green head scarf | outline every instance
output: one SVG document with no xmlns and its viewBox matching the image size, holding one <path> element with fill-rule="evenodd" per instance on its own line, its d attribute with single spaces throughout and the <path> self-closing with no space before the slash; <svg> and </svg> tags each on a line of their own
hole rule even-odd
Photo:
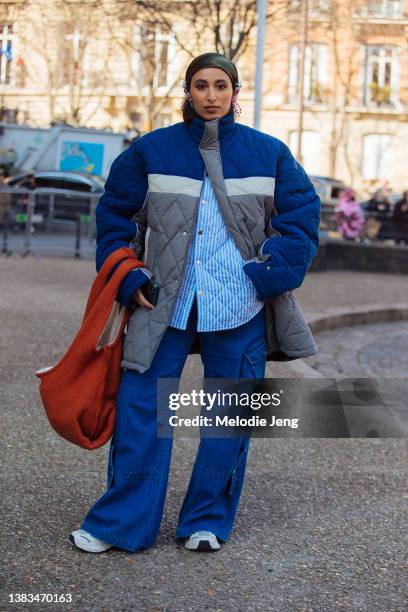
<svg viewBox="0 0 408 612">
<path fill-rule="evenodd" d="M 234 63 L 225 56 L 221 54 L 213 52 L 209 52 L 194 58 L 187 68 L 184 83 L 184 89 L 189 91 L 193 75 L 198 71 L 205 68 L 213 67 L 218 68 L 227 73 L 231 80 L 233 87 L 240 87 L 238 72 Z"/>
</svg>

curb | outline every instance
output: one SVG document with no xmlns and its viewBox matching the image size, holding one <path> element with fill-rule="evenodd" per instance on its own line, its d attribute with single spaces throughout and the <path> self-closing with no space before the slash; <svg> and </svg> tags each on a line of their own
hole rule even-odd
<svg viewBox="0 0 408 612">
<path fill-rule="evenodd" d="M 315 313 L 307 317 L 307 321 L 313 334 L 317 334 L 324 331 L 333 330 L 343 327 L 386 322 L 391 322 L 408 320 L 408 304 L 404 303 L 397 304 L 390 306 L 387 304 L 367 307 L 363 310 L 359 307 L 352 309 L 328 309 L 325 315 Z M 287 362 L 291 370 L 302 378 L 323 378 L 323 375 L 315 369 L 308 365 L 305 359 L 300 359 L 292 362 Z"/>
<path fill-rule="evenodd" d="M 408 320 L 408 303 L 398 303 L 391 306 L 388 304 L 364 307 L 364 309 L 357 307 L 353 309 L 328 309 L 324 315 L 316 313 L 307 317 L 309 325 L 313 333 L 319 333 L 323 331 L 336 329 L 341 327 L 365 324 Z"/>
</svg>

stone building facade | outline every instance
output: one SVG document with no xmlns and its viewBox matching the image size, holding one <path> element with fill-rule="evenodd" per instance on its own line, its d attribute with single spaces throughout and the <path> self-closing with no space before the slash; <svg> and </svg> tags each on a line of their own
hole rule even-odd
<svg viewBox="0 0 408 612">
<path fill-rule="evenodd" d="M 117 131 L 135 128 L 141 132 L 179 121 L 183 73 L 192 56 L 213 49 L 203 37 L 194 48 L 188 24 L 177 18 L 168 28 L 143 26 L 133 13 L 120 13 L 112 0 L 35 0 L 0 0 L 0 121 L 46 127 L 55 121 Z M 300 160 L 310 174 L 340 178 L 365 195 L 384 182 L 397 191 L 408 189 L 404 162 L 408 138 L 408 0 L 359 0 L 351 4 L 344 0 L 308 0 L 307 38 L 304 57 L 302 146 Z M 284 140 L 296 154 L 299 113 L 300 50 L 304 0 L 289 0 L 281 3 L 266 28 L 263 94 L 261 129 Z M 253 118 L 256 31 L 252 30 L 246 52 L 236 62 L 244 85 L 239 99 L 243 112 L 240 121 L 251 125 Z"/>
</svg>

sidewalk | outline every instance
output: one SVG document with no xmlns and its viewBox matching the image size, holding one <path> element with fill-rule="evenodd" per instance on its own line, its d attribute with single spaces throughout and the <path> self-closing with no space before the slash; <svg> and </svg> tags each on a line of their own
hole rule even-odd
<svg viewBox="0 0 408 612">
<path fill-rule="evenodd" d="M 398 611 L 406 608 L 406 514 L 407 446 L 405 440 L 389 439 L 254 439 L 248 466 L 247 477 L 233 534 L 220 552 L 208 555 L 189 552 L 173 540 L 176 520 L 190 474 L 196 448 L 196 439 L 175 440 L 166 507 L 159 540 L 155 548 L 131 555 L 118 550 L 94 556 L 74 550 L 68 540 L 69 531 L 80 526 L 83 515 L 105 489 L 107 446 L 91 453 L 63 441 L 49 426 L 39 399 L 35 370 L 57 362 L 77 331 L 94 274 L 94 261 L 63 259 L 0 257 L 1 293 L 0 378 L 2 445 L 2 476 L 3 526 L 0 538 L 3 554 L 1 610 L 17 609 L 174 611 L 205 610 L 319 611 L 336 610 Z M 382 274 L 327 272 L 310 274 L 296 294 L 309 321 L 339 309 L 352 309 L 408 302 L 408 278 Z M 9 604 L 9 593 L 72 593 L 72 603 Z M 286 364 L 268 364 L 268 376 L 296 376 Z M 189 360 L 185 372 L 198 373 L 199 358 Z"/>
</svg>

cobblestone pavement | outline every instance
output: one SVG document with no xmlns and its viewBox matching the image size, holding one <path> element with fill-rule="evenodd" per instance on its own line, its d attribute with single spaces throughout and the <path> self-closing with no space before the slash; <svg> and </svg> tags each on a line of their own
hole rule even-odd
<svg viewBox="0 0 408 612">
<path fill-rule="evenodd" d="M 69 531 L 78 527 L 86 511 L 103 492 L 106 481 L 107 446 L 90 453 L 63 441 L 49 426 L 39 399 L 34 370 L 57 362 L 78 329 L 94 269 L 93 261 L 4 257 L 0 259 L 0 316 L 2 324 L 0 338 L 0 424 L 2 435 L 0 498 L 2 502 L 0 610 L 33 609 L 110 611 L 114 610 L 161 611 L 217 610 L 324 611 L 406 611 L 407 441 L 395 439 L 254 439 L 244 488 L 234 531 L 222 550 L 210 555 L 191 553 L 173 539 L 176 524 L 198 443 L 192 439 L 175 440 L 165 513 L 157 546 L 136 555 L 115 549 L 101 555 L 91 555 L 74 550 L 67 539 Z M 297 294 L 306 314 L 324 313 L 331 308 L 406 301 L 406 277 L 339 272 L 311 274 Z M 73 604 L 9 604 L 9 593 L 72 593 Z M 286 365 L 269 364 L 268 370 L 273 376 L 290 375 Z M 379 368 L 374 348 L 369 353 L 363 367 Z M 200 361 L 190 359 L 186 371 L 196 372 Z"/>
<path fill-rule="evenodd" d="M 358 386 L 358 379 L 363 379 L 360 384 L 374 394 L 356 408 L 342 404 L 352 432 L 352 422 L 358 417 L 363 431 L 382 436 L 408 436 L 408 368 L 406 360 L 408 343 L 408 321 L 377 324 L 369 324 L 321 332 L 315 336 L 320 350 L 318 354 L 307 360 L 309 366 L 315 369 L 324 377 L 337 379 L 339 387 L 352 388 L 354 380 Z M 360 411 L 357 416 L 356 409 Z M 367 378 L 371 381 L 364 382 Z"/>
<path fill-rule="evenodd" d="M 325 376 L 341 376 L 385 378 L 408 378 L 407 348 L 408 344 L 408 321 L 365 325 L 321 332 L 316 337 L 319 347 L 319 353 L 307 360 L 308 364 Z"/>
</svg>

